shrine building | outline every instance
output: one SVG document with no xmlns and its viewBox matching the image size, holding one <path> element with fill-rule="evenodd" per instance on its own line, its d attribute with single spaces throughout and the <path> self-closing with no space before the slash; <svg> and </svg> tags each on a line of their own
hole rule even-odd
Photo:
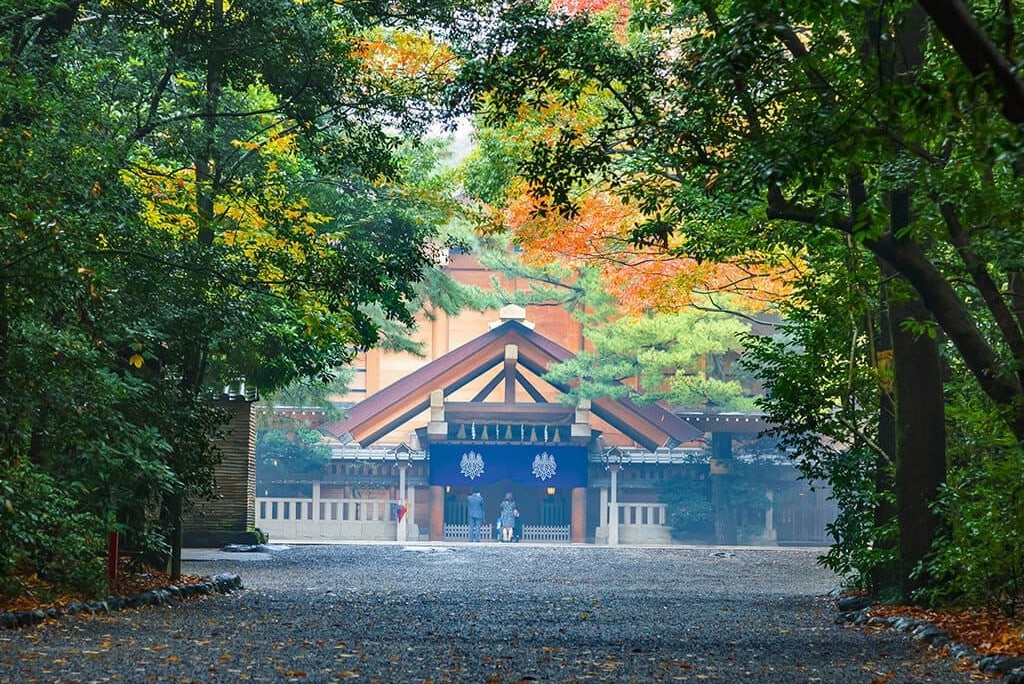
<svg viewBox="0 0 1024 684">
<path fill-rule="evenodd" d="M 767 427 L 760 415 L 678 412 L 660 404 L 640 405 L 624 398 L 565 403 L 566 388 L 542 379 L 550 365 L 572 358 L 573 352 L 551 337 L 576 339 L 578 331 L 551 321 L 552 337 L 540 333 L 521 307 L 509 305 L 487 329 L 446 351 L 441 348 L 452 336 L 447 320 L 432 321 L 433 358 L 403 370 L 393 381 L 376 389 L 367 376 L 361 388 L 364 398 L 352 404 L 343 420 L 323 423 L 313 410 L 303 417 L 317 425 L 332 450 L 331 462 L 316 477 L 265 476 L 256 483 L 256 526 L 276 540 L 468 541 L 467 496 L 476 487 L 484 496 L 488 524 L 493 529 L 500 500 L 511 491 L 520 511 L 523 542 L 619 544 L 676 544 L 662 493 L 666 482 L 680 478 L 728 493 L 717 484 L 756 474 L 755 481 L 745 482 L 744 491 L 756 491 L 763 504 L 747 512 L 739 506 L 731 512 L 729 538 L 707 539 L 712 543 L 788 544 L 826 545 L 825 526 L 836 514 L 826 488 L 809 488 L 783 454 L 753 459 L 733 451 L 736 440 L 749 441 Z M 367 373 L 381 362 L 367 355 L 363 365 Z"/>
</svg>

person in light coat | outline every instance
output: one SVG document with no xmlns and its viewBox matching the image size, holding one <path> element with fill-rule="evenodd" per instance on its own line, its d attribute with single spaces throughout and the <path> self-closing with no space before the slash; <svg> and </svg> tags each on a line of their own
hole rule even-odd
<svg viewBox="0 0 1024 684">
<path fill-rule="evenodd" d="M 512 492 L 507 492 L 500 505 L 501 539 L 505 542 L 511 542 L 518 511 Z"/>
</svg>

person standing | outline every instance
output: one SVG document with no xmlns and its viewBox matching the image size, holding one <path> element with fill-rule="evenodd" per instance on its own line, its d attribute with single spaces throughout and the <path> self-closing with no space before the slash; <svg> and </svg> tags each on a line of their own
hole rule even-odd
<svg viewBox="0 0 1024 684">
<path fill-rule="evenodd" d="M 475 487 L 467 499 L 467 503 L 469 522 L 469 540 L 472 542 L 478 542 L 481 538 L 481 527 L 485 516 L 483 496 Z"/>
<path fill-rule="evenodd" d="M 502 541 L 509 543 L 512 539 L 515 522 L 518 512 L 515 500 L 511 492 L 507 492 L 503 500 L 500 505 L 500 517 L 502 537 Z"/>
</svg>

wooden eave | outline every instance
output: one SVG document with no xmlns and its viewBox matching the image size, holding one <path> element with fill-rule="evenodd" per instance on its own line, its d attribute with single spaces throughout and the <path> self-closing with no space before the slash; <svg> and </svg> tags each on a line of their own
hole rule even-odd
<svg viewBox="0 0 1024 684">
<path fill-rule="evenodd" d="M 770 429 L 774 425 L 766 421 L 765 416 L 758 414 L 726 413 L 705 413 L 683 412 L 677 415 L 684 421 L 705 432 L 756 435 Z"/>
<path fill-rule="evenodd" d="M 449 422 L 502 422 L 538 424 L 570 421 L 575 413 L 575 406 L 551 403 L 519 403 L 515 404 L 459 402 L 445 402 L 445 420 Z"/>
<path fill-rule="evenodd" d="M 352 407 L 347 419 L 322 425 L 321 430 L 346 442 L 355 441 L 365 448 L 428 408 L 431 391 L 441 389 L 446 397 L 493 368 L 504 364 L 508 373 L 514 372 L 514 364 L 507 363 L 505 351 L 509 344 L 519 348 L 516 362 L 541 377 L 550 365 L 570 359 L 573 353 L 515 321 L 506 322 L 431 362 Z M 590 411 L 650 451 L 665 446 L 673 446 L 702 437 L 703 433 L 660 405 L 640 406 L 627 399 L 600 399 L 592 402 Z M 506 402 L 473 402 L 472 407 L 480 416 L 492 414 L 508 416 L 512 412 L 517 412 L 517 420 L 533 411 L 541 423 L 546 412 L 575 410 L 559 404 L 522 404 L 509 402 L 506 391 Z M 458 415 L 469 416 L 470 407 L 465 404 L 456 403 L 451 405 Z M 565 393 L 570 386 L 551 382 L 554 387 Z"/>
</svg>

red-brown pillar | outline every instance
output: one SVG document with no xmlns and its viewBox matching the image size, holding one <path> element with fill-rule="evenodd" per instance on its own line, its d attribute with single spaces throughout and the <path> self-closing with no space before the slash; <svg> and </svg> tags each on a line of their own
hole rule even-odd
<svg viewBox="0 0 1024 684">
<path fill-rule="evenodd" d="M 584 487 L 577 487 L 572 489 L 571 498 L 571 524 L 570 535 L 572 543 L 584 543 L 586 539 L 586 499 L 587 489 Z"/>
<path fill-rule="evenodd" d="M 443 541 L 444 537 L 444 508 L 445 494 L 443 486 L 430 486 L 429 512 L 430 516 L 429 529 L 429 540 L 434 541 Z"/>
</svg>

